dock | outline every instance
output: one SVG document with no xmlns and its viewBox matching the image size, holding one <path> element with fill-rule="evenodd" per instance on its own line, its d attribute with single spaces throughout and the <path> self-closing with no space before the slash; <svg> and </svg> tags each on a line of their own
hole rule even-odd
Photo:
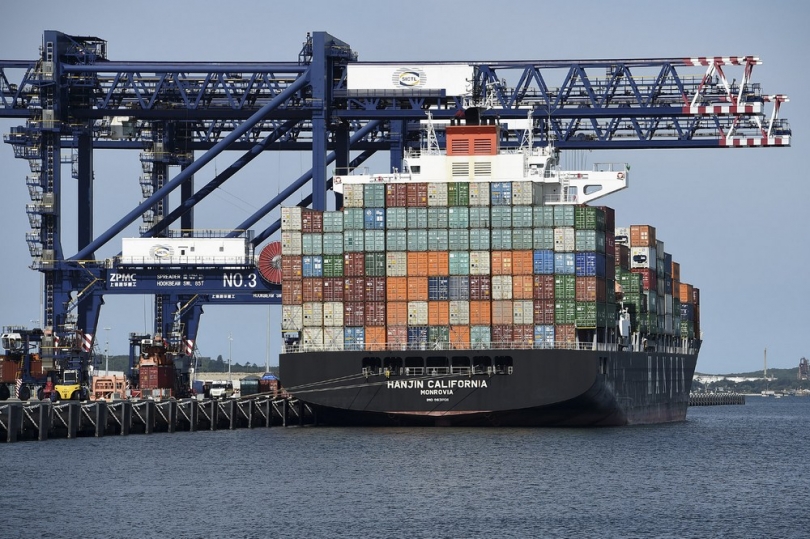
<svg viewBox="0 0 810 539">
<path fill-rule="evenodd" d="M 0 403 L 0 441 L 10 443 L 21 441 L 44 441 L 49 439 L 114 436 L 138 434 L 168 433 L 247 428 L 269 428 L 273 426 L 300 426 L 317 424 L 314 412 L 307 404 L 295 399 L 260 394 L 236 399 L 122 400 L 100 401 L 64 401 L 60 402 L 7 400 Z"/>
</svg>

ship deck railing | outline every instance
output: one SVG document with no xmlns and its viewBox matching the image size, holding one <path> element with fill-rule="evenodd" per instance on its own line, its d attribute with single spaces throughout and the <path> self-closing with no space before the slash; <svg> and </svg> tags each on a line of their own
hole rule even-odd
<svg viewBox="0 0 810 539">
<path fill-rule="evenodd" d="M 700 341 L 695 339 L 679 338 L 665 344 L 661 343 L 643 347 L 616 343 L 559 341 L 549 342 L 501 341 L 481 341 L 464 343 L 443 341 L 433 342 L 385 343 L 373 343 L 357 342 L 338 344 L 299 343 L 282 345 L 282 353 L 334 352 L 347 351 L 376 352 L 431 351 L 459 351 L 477 350 L 484 351 L 493 350 L 497 351 L 504 350 L 589 350 L 613 352 L 626 351 L 661 353 L 696 354 L 700 346 Z"/>
</svg>

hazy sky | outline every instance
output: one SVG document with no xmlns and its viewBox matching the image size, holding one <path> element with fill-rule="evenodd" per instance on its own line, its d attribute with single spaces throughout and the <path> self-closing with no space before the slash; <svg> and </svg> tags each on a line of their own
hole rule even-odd
<svg viewBox="0 0 810 539">
<path fill-rule="evenodd" d="M 810 304 L 810 244 L 807 213 L 810 192 L 807 175 L 808 88 L 810 67 L 804 64 L 810 45 L 806 24 L 810 17 L 810 3 L 803 0 L 765 3 L 758 1 L 682 1 L 675 4 L 649 1 L 507 2 L 472 1 L 458 2 L 309 1 L 304 4 L 244 0 L 228 5 L 211 1 L 143 1 L 127 3 L 75 0 L 68 2 L 45 0 L 30 8 L 18 2 L 5 5 L 0 23 L 0 59 L 36 59 L 44 29 L 107 39 L 110 60 L 295 61 L 307 31 L 325 31 L 350 44 L 362 61 L 515 60 L 759 55 L 763 64 L 754 68 L 753 77 L 766 94 L 785 93 L 792 99 L 780 111 L 794 130 L 791 149 L 639 150 L 590 153 L 588 162 L 627 162 L 632 165 L 631 188 L 600 201 L 616 209 L 618 225 L 651 224 L 681 267 L 682 280 L 701 288 L 703 344 L 697 370 L 710 374 L 761 370 L 766 347 L 769 367 L 797 367 L 800 357 L 810 357 L 808 308 Z M 4 232 L 4 254 L 0 272 L 0 324 L 34 325 L 39 318 L 39 274 L 28 269 L 31 260 L 25 243 L 28 164 L 14 157 L 10 144 L 0 144 L 0 223 Z M 308 155 L 291 154 L 258 158 L 196 210 L 196 227 L 233 227 L 310 167 Z M 201 355 L 228 357 L 230 333 L 233 362 L 265 363 L 269 334 L 271 364 L 278 364 L 280 307 L 207 307 L 197 341 Z M 95 152 L 95 236 L 142 201 L 138 180 L 141 170 L 137 151 Z M 111 353 L 126 354 L 128 333 L 151 330 L 152 302 L 144 297 L 106 296 L 97 337 L 102 351 L 108 335 Z M 67 166 L 63 170 L 63 213 L 63 247 L 67 257 L 75 253 L 75 183 Z M 231 163 L 239 152 L 220 156 L 196 175 L 198 187 Z M 117 239 L 97 254 L 102 258 L 121 250 Z M 0 130 L 5 134 L 18 122 L 0 119 Z M 138 220 L 125 233 L 136 235 Z M 261 231 L 272 219 L 267 219 L 255 227 Z M 741 71 L 727 71 L 731 77 L 741 78 Z"/>
</svg>

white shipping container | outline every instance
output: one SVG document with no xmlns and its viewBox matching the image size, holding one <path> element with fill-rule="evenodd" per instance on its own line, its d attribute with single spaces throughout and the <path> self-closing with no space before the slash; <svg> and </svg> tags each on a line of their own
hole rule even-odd
<svg viewBox="0 0 810 539">
<path fill-rule="evenodd" d="M 490 253 L 489 251 L 470 251 L 470 275 L 491 275 Z"/>
<path fill-rule="evenodd" d="M 344 350 L 344 330 L 342 326 L 340 327 L 324 327 L 323 332 L 324 348 L 328 350 Z"/>
<path fill-rule="evenodd" d="M 303 327 L 303 310 L 302 305 L 282 305 L 282 330 L 288 331 L 300 331 Z"/>
<path fill-rule="evenodd" d="M 656 249 L 652 247 L 631 247 L 631 268 L 642 268 L 655 270 L 657 266 L 656 265 L 657 260 Z"/>
<path fill-rule="evenodd" d="M 517 325 L 528 325 L 533 324 L 533 304 L 532 300 L 515 300 L 513 303 L 513 323 Z"/>
<path fill-rule="evenodd" d="M 299 206 L 292 207 L 281 207 L 281 231 L 302 231 L 302 212 L 303 208 Z"/>
<path fill-rule="evenodd" d="M 249 250 L 246 238 L 123 238 L 120 263 L 127 265 L 140 264 L 151 265 L 244 265 L 252 262 L 252 257 L 248 256 Z M 299 249 L 300 247 L 300 232 L 299 237 Z"/>
<path fill-rule="evenodd" d="M 390 277 L 402 277 L 407 276 L 407 252 L 386 252 L 386 275 Z"/>
<path fill-rule="evenodd" d="M 323 326 L 323 302 L 303 302 L 303 323 L 305 327 Z"/>
<path fill-rule="evenodd" d="M 554 230 L 554 252 L 575 252 L 575 229 L 572 227 L 556 227 Z"/>
<path fill-rule="evenodd" d="M 425 301 L 412 301 L 408 303 L 408 326 L 428 326 L 428 303 Z"/>
<path fill-rule="evenodd" d="M 529 181 L 516 181 L 512 183 L 512 205 L 529 205 L 533 204 L 533 182 Z"/>
<path fill-rule="evenodd" d="M 427 202 L 428 206 L 433 206 L 446 207 L 448 204 L 448 196 L 447 183 L 443 182 L 428 183 L 428 198 Z"/>
<path fill-rule="evenodd" d="M 287 232 L 282 232 L 281 245 L 282 243 L 282 255 L 288 255 L 297 256 L 302 255 L 302 232 L 289 231 Z"/>
<path fill-rule="evenodd" d="M 452 325 L 469 325 L 470 323 L 469 301 L 459 300 L 451 300 L 449 303 L 449 323 Z"/>
<path fill-rule="evenodd" d="M 492 300 L 507 300 L 512 299 L 512 294 L 513 284 L 511 275 L 496 275 L 492 277 L 491 284 Z"/>
<path fill-rule="evenodd" d="M 324 332 L 322 327 L 304 327 L 302 334 L 302 344 L 305 349 L 322 349 L 324 342 Z"/>
<path fill-rule="evenodd" d="M 364 184 L 351 183 L 349 184 L 344 184 L 344 207 L 347 208 L 351 207 L 358 208 L 364 208 Z"/>
<path fill-rule="evenodd" d="M 472 183 L 469 184 L 469 202 L 470 206 L 490 206 L 490 187 L 489 182 L 478 182 Z"/>
<path fill-rule="evenodd" d="M 338 327 L 342 328 L 344 325 L 344 306 L 343 302 L 324 302 L 323 307 L 323 325 L 326 327 Z M 343 334 L 341 332 L 341 343 Z"/>
<path fill-rule="evenodd" d="M 630 227 L 615 227 L 615 244 L 627 245 L 628 247 L 630 244 Z"/>
<path fill-rule="evenodd" d="M 674 309 L 673 294 L 666 294 L 662 297 L 664 297 L 664 314 L 673 315 L 674 313 Z"/>
</svg>

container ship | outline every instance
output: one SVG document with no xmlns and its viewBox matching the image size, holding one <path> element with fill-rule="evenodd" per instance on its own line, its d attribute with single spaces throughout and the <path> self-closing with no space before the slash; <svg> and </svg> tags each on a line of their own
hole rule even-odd
<svg viewBox="0 0 810 539">
<path fill-rule="evenodd" d="M 651 225 L 616 226 L 614 210 L 590 203 L 627 186 L 629 166 L 602 163 L 587 171 L 562 171 L 554 147 L 534 147 L 530 129 L 520 148 L 500 148 L 500 124 L 469 114 L 440 126 L 426 120 L 420 148 L 404 155 L 402 170 L 384 174 L 353 173 L 334 176 L 333 189 L 342 195 L 343 207 L 337 211 L 318 211 L 293 207 L 282 208 L 281 257 L 260 256 L 259 273 L 282 278 L 282 352 L 279 359 L 281 382 L 289 393 L 312 408 L 320 425 L 540 426 L 607 426 L 684 421 L 700 345 L 699 290 L 680 280 L 680 270 Z M 445 129 L 446 149 L 438 147 L 438 129 Z"/>
</svg>

